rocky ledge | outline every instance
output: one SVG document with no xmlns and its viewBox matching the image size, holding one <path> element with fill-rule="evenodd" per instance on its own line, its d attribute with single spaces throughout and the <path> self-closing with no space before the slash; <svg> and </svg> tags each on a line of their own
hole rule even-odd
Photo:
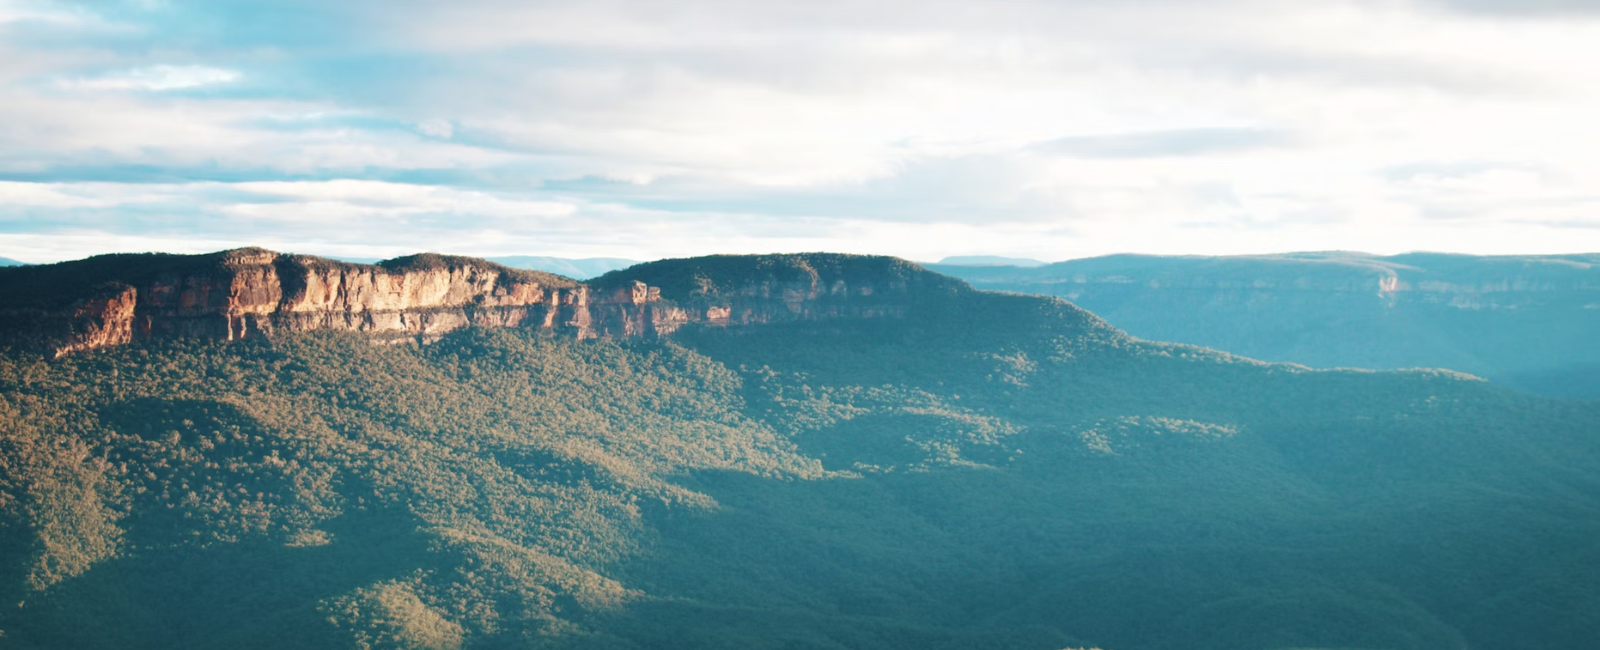
<svg viewBox="0 0 1600 650">
<path fill-rule="evenodd" d="M 508 268 L 482 259 L 424 254 L 368 265 L 248 248 L 203 255 L 108 255 L 51 265 L 0 269 L 0 330 L 11 343 L 44 344 L 54 356 L 162 337 L 237 339 L 291 332 L 338 330 L 368 332 L 379 342 L 427 341 L 468 326 L 545 328 L 578 338 L 650 338 L 664 336 L 690 323 L 718 327 L 805 320 L 900 317 L 919 294 L 970 290 L 965 284 L 893 258 L 834 255 L 723 256 L 654 262 L 611 273 L 587 284 L 552 274 Z"/>
</svg>

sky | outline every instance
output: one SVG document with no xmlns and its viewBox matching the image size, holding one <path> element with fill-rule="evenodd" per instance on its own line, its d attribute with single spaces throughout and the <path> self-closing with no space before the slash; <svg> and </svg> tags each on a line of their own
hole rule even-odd
<svg viewBox="0 0 1600 650">
<path fill-rule="evenodd" d="M 585 0 L 93 1 L 0 0 L 0 256 L 36 263 L 129 251 L 205 252 L 246 245 L 344 257 L 387 257 L 418 252 L 649 259 L 718 253 L 822 251 L 886 254 L 921 260 L 976 253 L 1057 260 L 1113 253 L 1239 254 L 1318 250 L 1515 254 L 1600 252 L 1600 2 L 1571 0 L 1120 0 Z"/>
</svg>

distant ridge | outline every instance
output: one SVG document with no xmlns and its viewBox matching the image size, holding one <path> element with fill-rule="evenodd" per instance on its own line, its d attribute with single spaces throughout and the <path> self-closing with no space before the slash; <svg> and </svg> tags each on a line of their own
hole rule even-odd
<svg viewBox="0 0 1600 650">
<path fill-rule="evenodd" d="M 967 280 L 977 288 L 1052 295 L 1068 299 L 1138 337 L 1202 345 L 1268 361 L 1296 362 L 1315 367 L 1353 367 L 1379 369 L 1442 367 L 1482 376 L 1513 386 L 1553 395 L 1600 397 L 1600 347 L 1592 342 L 1600 326 L 1600 254 L 1529 256 L 1479 256 L 1425 252 L 1388 256 L 1342 251 L 1228 257 L 1117 255 L 1067 261 L 1034 268 L 933 265 L 934 270 Z"/>
<path fill-rule="evenodd" d="M 1047 262 L 1026 258 L 1020 258 L 986 255 L 976 255 L 972 256 L 953 256 L 944 258 L 937 264 L 960 266 L 1010 266 L 1027 268 L 1045 266 Z"/>
<path fill-rule="evenodd" d="M 0 267 L 13 266 L 25 266 L 27 263 L 8 258 L 0 257 Z"/>
<path fill-rule="evenodd" d="M 625 268 L 641 263 L 637 260 L 604 257 L 590 258 L 567 258 L 547 256 L 535 256 L 519 255 L 482 258 L 512 268 L 541 271 L 581 280 L 597 277 L 611 271 Z M 382 258 L 373 258 L 334 256 L 330 258 L 350 263 L 373 264 L 380 262 Z"/>
<path fill-rule="evenodd" d="M 508 267 L 544 271 L 578 279 L 587 279 L 597 277 L 611 271 L 622 269 L 638 264 L 639 261 L 622 258 L 567 258 L 544 256 L 500 256 L 485 258 Z"/>
</svg>

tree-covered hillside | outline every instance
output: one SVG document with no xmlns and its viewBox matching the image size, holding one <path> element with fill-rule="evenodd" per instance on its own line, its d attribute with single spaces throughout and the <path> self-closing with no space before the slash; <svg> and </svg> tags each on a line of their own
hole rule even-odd
<svg viewBox="0 0 1600 650">
<path fill-rule="evenodd" d="M 1449 372 L 1333 372 L 1261 363 L 1193 347 L 1137 341 L 1059 299 L 970 291 L 907 264 L 822 264 L 849 274 L 891 269 L 904 281 L 940 289 L 919 294 L 904 318 L 687 329 L 664 341 L 575 341 L 532 330 L 459 331 L 430 346 L 376 346 L 356 334 L 332 333 L 239 341 L 156 341 L 48 361 L 15 351 L 0 359 L 0 549 L 0 641 L 18 648 L 1059 648 L 1093 646 L 1122 650 L 1345 648 L 1587 648 L 1600 630 L 1600 406 L 1532 397 Z M 644 267 L 637 278 L 656 286 L 733 287 L 747 259 Z M 819 261 L 795 256 L 757 267 L 770 269 Z"/>
<path fill-rule="evenodd" d="M 742 415 L 737 376 L 704 358 L 669 345 L 630 351 L 608 343 L 578 343 L 525 333 L 471 332 L 425 348 L 379 347 L 356 335 L 154 345 L 53 361 L 10 357 L 3 366 L 3 424 L 4 590 L 19 606 L 0 615 L 7 640 L 30 647 L 354 647 L 386 638 L 413 640 L 425 647 L 469 635 L 510 639 L 566 630 L 587 612 L 622 606 L 640 595 L 606 575 L 606 568 L 636 553 L 650 538 L 645 511 L 708 508 L 710 499 L 666 481 L 666 477 L 698 469 L 730 469 L 758 476 L 813 478 L 821 468 Z"/>
</svg>

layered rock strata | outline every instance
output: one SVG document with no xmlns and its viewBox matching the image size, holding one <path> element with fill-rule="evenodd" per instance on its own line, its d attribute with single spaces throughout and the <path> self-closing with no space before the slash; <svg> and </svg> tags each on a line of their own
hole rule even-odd
<svg viewBox="0 0 1600 650">
<path fill-rule="evenodd" d="M 684 293 L 675 300 L 663 299 L 661 288 L 613 272 L 598 288 L 554 275 L 512 269 L 478 259 L 427 255 L 364 266 L 258 249 L 241 249 L 204 256 L 114 256 L 0 274 L 0 318 L 14 334 L 19 328 L 44 341 L 56 356 L 154 338 L 191 337 L 234 340 L 283 332 L 341 330 L 371 333 L 380 342 L 428 341 L 469 326 L 543 328 L 580 338 L 653 338 L 667 335 L 687 324 L 730 326 L 801 320 L 903 317 L 911 288 L 903 278 L 853 282 L 804 268 L 777 276 L 760 275 Z M 99 280 L 95 287 L 60 286 L 56 295 L 19 284 L 78 284 Z"/>
</svg>

